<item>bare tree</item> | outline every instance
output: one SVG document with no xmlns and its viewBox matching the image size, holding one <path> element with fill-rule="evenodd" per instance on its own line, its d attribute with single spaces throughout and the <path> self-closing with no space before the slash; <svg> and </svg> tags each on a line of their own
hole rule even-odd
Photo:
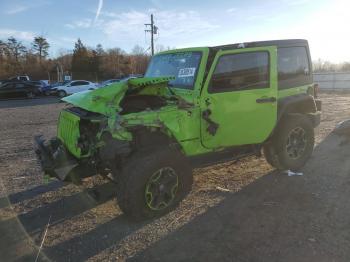
<svg viewBox="0 0 350 262">
<path fill-rule="evenodd" d="M 7 41 L 7 47 L 10 53 L 13 57 L 16 63 L 20 62 L 19 61 L 19 58 L 25 54 L 27 50 L 25 46 L 23 45 L 21 41 L 19 41 L 13 37 L 9 37 Z"/>
</svg>

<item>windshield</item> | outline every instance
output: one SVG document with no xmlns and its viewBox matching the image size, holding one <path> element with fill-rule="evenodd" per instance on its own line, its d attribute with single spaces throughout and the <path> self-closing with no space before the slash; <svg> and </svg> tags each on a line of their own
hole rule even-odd
<svg viewBox="0 0 350 262">
<path fill-rule="evenodd" d="M 175 76 L 174 80 L 169 81 L 169 85 L 174 87 L 190 89 L 193 89 L 194 84 L 198 69 L 201 58 L 201 52 L 184 52 L 180 53 L 176 53 L 157 55 L 153 57 L 148 67 L 145 77 Z"/>
</svg>

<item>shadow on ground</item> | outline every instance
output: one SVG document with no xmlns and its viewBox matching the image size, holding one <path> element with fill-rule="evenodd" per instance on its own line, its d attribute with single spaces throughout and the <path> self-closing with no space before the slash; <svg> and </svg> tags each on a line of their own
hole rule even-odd
<svg viewBox="0 0 350 262">
<path fill-rule="evenodd" d="M 70 196 L 64 197 L 59 200 L 35 209 L 27 213 L 21 214 L 14 218 L 0 221 L 0 228 L 1 236 L 0 240 L 1 254 L 1 258 L 5 261 L 10 261 L 15 258 L 21 261 L 34 261 L 37 250 L 31 242 L 34 239 L 40 239 L 49 220 L 51 226 L 60 223 L 91 209 L 115 197 L 115 184 L 111 183 L 106 183 L 95 188 L 99 193 L 99 197 L 98 201 L 94 200 L 85 192 L 81 192 Z M 122 216 L 102 225 L 83 235 L 62 243 L 52 248 L 44 249 L 42 253 L 51 259 L 56 261 L 65 258 L 72 257 L 74 261 L 82 261 L 114 243 L 117 242 L 133 229 L 138 227 L 137 224 L 128 226 L 128 222 Z M 32 198 L 36 195 L 57 189 L 64 184 L 57 182 L 53 182 L 47 188 L 39 187 L 23 192 L 11 195 L 5 200 L 14 200 L 14 202 Z M 107 233 L 110 237 L 101 242 L 101 240 Z M 68 249 L 72 251 L 71 255 L 66 253 Z M 44 256 L 41 260 L 45 260 Z M 1 201 L 4 203 L 5 199 Z"/>
<path fill-rule="evenodd" d="M 312 158 L 303 170 L 305 176 L 297 176 L 289 177 L 285 174 L 273 172 L 252 183 L 237 193 L 228 195 L 224 201 L 204 214 L 196 218 L 179 230 L 165 237 L 148 249 L 130 260 L 135 261 L 301 261 L 350 261 L 350 207 L 349 203 L 350 195 L 350 145 L 340 146 L 341 138 L 331 134 L 320 144 L 316 148 Z"/>
<path fill-rule="evenodd" d="M 316 147 L 314 154 L 303 171 L 305 176 L 289 177 L 278 172 L 271 172 L 234 194 L 228 193 L 220 204 L 197 217 L 180 229 L 168 235 L 143 252 L 130 259 L 138 261 L 291 261 L 350 261 L 350 207 L 349 203 L 350 195 L 350 161 L 350 145 L 339 146 L 341 139 L 332 134 Z M 37 250 L 31 249 L 23 250 L 29 240 L 33 237 L 43 232 L 50 216 L 52 217 L 51 224 L 60 223 L 96 206 L 110 199 L 110 184 L 99 187 L 99 192 L 105 192 L 98 203 L 91 200 L 83 193 L 79 193 L 41 207 L 12 219 L 0 222 L 0 231 L 2 235 L 0 241 L 2 259 L 17 257 L 21 261 L 34 261 Z M 129 222 L 123 215 L 100 225 L 90 231 L 43 250 L 41 260 L 46 260 L 46 256 L 53 261 L 83 261 L 96 255 L 107 248 L 115 245 L 128 235 L 146 225 Z"/>
<path fill-rule="evenodd" d="M 10 204 L 14 204 L 27 200 L 31 199 L 37 196 L 45 193 L 48 192 L 56 190 L 64 186 L 64 183 L 60 181 L 54 181 L 52 182 L 44 185 L 40 185 L 27 190 L 12 194 L 7 197 L 0 198 L 0 208 L 3 208 L 9 206 Z"/>
</svg>

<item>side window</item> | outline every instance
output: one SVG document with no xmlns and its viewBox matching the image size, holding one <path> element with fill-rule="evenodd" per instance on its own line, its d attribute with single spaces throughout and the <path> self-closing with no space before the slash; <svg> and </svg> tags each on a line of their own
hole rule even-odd
<svg viewBox="0 0 350 262">
<path fill-rule="evenodd" d="M 79 86 L 84 85 L 88 85 L 89 83 L 85 81 L 77 81 L 73 83 L 72 86 Z"/>
<path fill-rule="evenodd" d="M 71 86 L 79 86 L 80 85 L 80 81 L 75 81 L 77 82 L 73 82 L 72 81 Z"/>
<path fill-rule="evenodd" d="M 268 52 L 246 52 L 248 53 L 243 53 L 227 55 L 222 55 L 219 59 L 212 77 L 208 91 L 215 92 L 233 91 L 265 88 L 269 88 L 269 56 Z"/>
<path fill-rule="evenodd" d="M 2 86 L 2 87 L 7 89 L 14 88 L 14 84 L 12 83 L 8 83 Z"/>
<path fill-rule="evenodd" d="M 307 51 L 305 47 L 286 47 L 282 48 L 278 48 L 278 79 L 279 89 L 285 89 L 304 85 L 312 83 L 311 71 Z"/>
</svg>

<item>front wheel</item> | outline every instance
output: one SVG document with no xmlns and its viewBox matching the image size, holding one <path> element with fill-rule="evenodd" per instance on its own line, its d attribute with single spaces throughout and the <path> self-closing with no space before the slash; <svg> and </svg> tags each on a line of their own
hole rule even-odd
<svg viewBox="0 0 350 262">
<path fill-rule="evenodd" d="M 160 216 L 167 213 L 178 205 L 181 201 L 191 190 L 193 181 L 192 170 L 185 157 L 177 149 L 165 148 L 136 152 L 126 164 L 123 168 L 122 172 L 118 176 L 117 200 L 120 208 L 129 217 L 135 220 L 142 220 Z"/>
<path fill-rule="evenodd" d="M 279 125 L 277 131 L 268 143 L 263 147 L 264 154 L 267 162 L 276 168 L 282 170 L 286 170 L 299 171 L 305 164 L 312 154 L 314 146 L 314 130 L 311 122 L 306 116 L 300 115 L 292 115 L 284 118 Z"/>
<path fill-rule="evenodd" d="M 61 90 L 58 92 L 58 96 L 62 98 L 68 95 L 67 94 L 65 91 Z"/>
</svg>

